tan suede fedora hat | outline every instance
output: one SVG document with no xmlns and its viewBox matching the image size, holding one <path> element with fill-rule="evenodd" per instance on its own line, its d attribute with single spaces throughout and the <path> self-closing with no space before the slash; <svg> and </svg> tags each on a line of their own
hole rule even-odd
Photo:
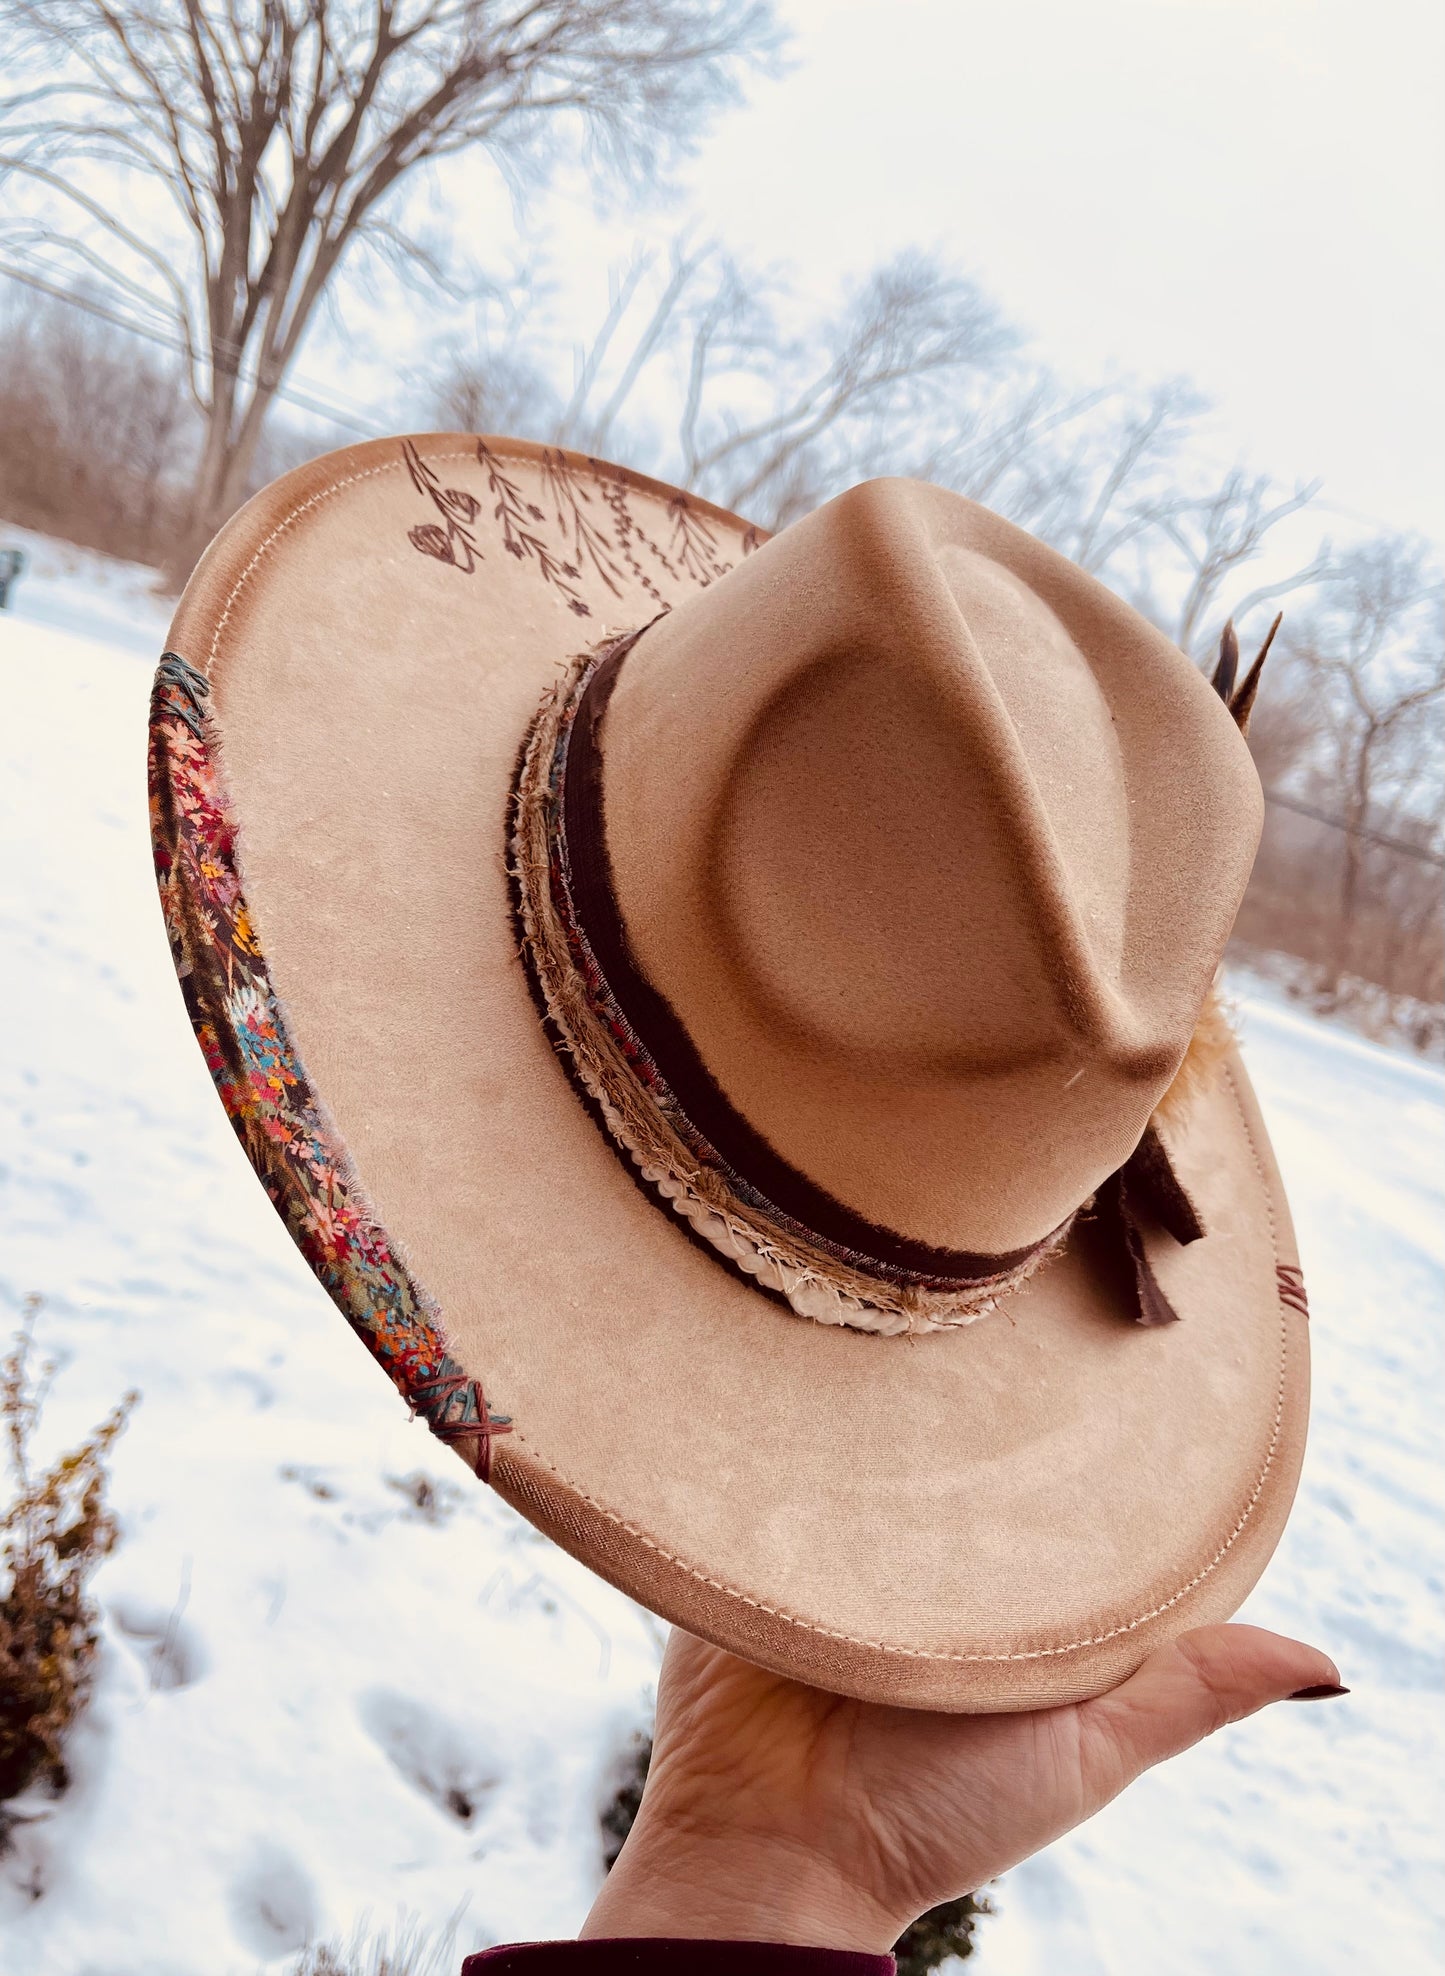
<svg viewBox="0 0 1445 1976">
<path fill-rule="evenodd" d="M 1110 590 L 1022 531 L 953 493 L 899 479 L 862 484 L 770 541 L 733 515 L 613 465 L 517 441 L 434 434 L 349 447 L 278 480 L 225 527 L 186 588 L 157 677 L 151 720 L 152 821 L 165 916 L 192 1020 L 245 1151 L 316 1273 L 416 1413 L 542 1531 L 665 1618 L 768 1666 L 849 1695 L 952 1710 L 1011 1710 L 1081 1697 L 1115 1683 L 1166 1637 L 1235 1611 L 1280 1538 L 1303 1456 L 1309 1377 L 1304 1298 L 1284 1194 L 1257 1106 L 1211 985 L 1254 857 L 1263 804 L 1240 724 L 1256 679 L 1211 681 Z"/>
</svg>

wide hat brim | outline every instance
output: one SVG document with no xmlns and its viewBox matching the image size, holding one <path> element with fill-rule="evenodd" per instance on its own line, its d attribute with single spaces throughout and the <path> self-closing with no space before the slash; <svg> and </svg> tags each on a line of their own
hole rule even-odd
<svg viewBox="0 0 1445 1976">
<path fill-rule="evenodd" d="M 309 464 L 258 494 L 214 542 L 185 592 L 158 679 L 151 728 L 152 819 L 167 925 L 192 1016 L 238 1136 L 315 1272 L 414 1409 L 534 1525 L 667 1620 L 782 1673 L 861 1698 L 950 1710 L 1022 1710 L 1111 1687 L 1163 1640 L 1235 1612 L 1278 1542 L 1299 1476 L 1308 1407 L 1307 1327 L 1288 1209 L 1259 1111 L 1236 1052 L 1169 1133 L 1169 1153 L 1209 1232 L 1186 1248 L 1151 1235 L 1149 1256 L 1180 1321 L 1151 1329 L 1129 1322 L 1130 1288 L 1086 1216 L 1061 1255 L 983 1320 L 948 1332 L 894 1338 L 808 1322 L 727 1269 L 643 1188 L 591 1114 L 542 1023 L 520 952 L 508 858 L 509 806 L 520 751 L 542 695 L 568 658 L 719 579 L 764 539 L 739 518 L 620 468 L 516 441 L 436 435 L 358 445 Z"/>
</svg>

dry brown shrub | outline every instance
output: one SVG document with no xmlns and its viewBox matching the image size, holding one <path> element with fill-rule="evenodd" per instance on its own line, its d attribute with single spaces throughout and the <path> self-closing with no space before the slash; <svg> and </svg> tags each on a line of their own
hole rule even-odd
<svg viewBox="0 0 1445 1976">
<path fill-rule="evenodd" d="M 0 515 L 11 522 L 125 559 L 154 564 L 183 524 L 186 474 L 195 449 L 195 424 L 175 362 L 152 346 L 58 299 L 22 296 L 0 283 Z"/>
<path fill-rule="evenodd" d="M 288 1976 L 450 1976 L 455 1964 L 456 1923 L 437 1933 L 426 1929 L 418 1921 L 402 1919 L 391 1929 L 377 1931 L 361 1923 L 347 1942 L 322 1943 L 306 1949 Z"/>
<path fill-rule="evenodd" d="M 0 1418 L 17 1493 L 0 1518 L 0 1801 L 14 1796 L 39 1779 L 60 1790 L 66 1784 L 63 1743 L 87 1696 L 93 1676 L 99 1617 L 86 1589 L 91 1574 L 115 1543 L 116 1527 L 105 1503 L 106 1459 L 138 1396 L 131 1391 L 82 1444 L 39 1473 L 32 1467 L 31 1444 L 54 1368 L 49 1364 L 33 1377 L 29 1365 L 40 1298 L 30 1297 L 11 1351 L 0 1369 Z"/>
</svg>

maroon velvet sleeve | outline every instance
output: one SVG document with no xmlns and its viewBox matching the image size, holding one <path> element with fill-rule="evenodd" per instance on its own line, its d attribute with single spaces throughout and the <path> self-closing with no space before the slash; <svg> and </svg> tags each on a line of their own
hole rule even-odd
<svg viewBox="0 0 1445 1976">
<path fill-rule="evenodd" d="M 638 1939 L 568 1941 L 502 1945 L 466 1959 L 460 1976 L 897 1976 L 893 1956 L 761 1943 L 650 1938 Z"/>
</svg>

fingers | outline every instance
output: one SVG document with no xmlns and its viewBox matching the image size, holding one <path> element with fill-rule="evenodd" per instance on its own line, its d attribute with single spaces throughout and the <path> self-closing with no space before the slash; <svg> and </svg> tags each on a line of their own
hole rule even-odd
<svg viewBox="0 0 1445 1976">
<path fill-rule="evenodd" d="M 1113 1691 L 1079 1707 L 1083 1766 L 1101 1805 L 1145 1769 L 1184 1750 L 1221 1727 L 1308 1688 L 1332 1687 L 1340 1679 L 1332 1660 L 1315 1648 L 1257 1628 L 1235 1624 L 1200 1628 L 1157 1650 L 1132 1676 Z"/>
</svg>

